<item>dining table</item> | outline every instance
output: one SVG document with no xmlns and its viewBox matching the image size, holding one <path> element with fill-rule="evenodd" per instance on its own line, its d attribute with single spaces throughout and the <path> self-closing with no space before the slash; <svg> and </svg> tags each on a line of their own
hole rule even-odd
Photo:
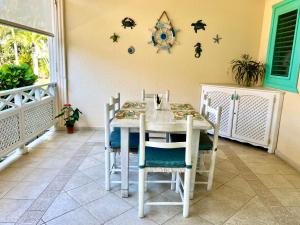
<svg viewBox="0 0 300 225">
<path fill-rule="evenodd" d="M 186 119 L 187 115 L 193 115 L 192 149 L 192 172 L 191 181 L 190 198 L 193 199 L 195 184 L 196 172 L 196 168 L 198 157 L 198 153 L 200 137 L 200 131 L 212 129 L 212 125 L 196 110 L 195 110 L 191 104 L 185 103 L 171 103 L 163 102 L 160 109 L 156 109 L 154 101 L 126 101 L 115 115 L 111 123 L 111 127 L 120 128 L 121 136 L 121 196 L 125 198 L 129 196 L 129 136 L 130 132 L 139 132 L 139 118 L 141 113 L 144 113 L 146 117 L 146 122 L 159 126 L 170 125 L 174 125 L 186 123 Z"/>
</svg>

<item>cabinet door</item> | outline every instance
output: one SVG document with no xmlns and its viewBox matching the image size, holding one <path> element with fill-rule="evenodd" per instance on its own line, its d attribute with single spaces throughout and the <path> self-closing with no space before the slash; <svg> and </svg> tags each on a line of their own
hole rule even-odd
<svg viewBox="0 0 300 225">
<path fill-rule="evenodd" d="M 236 98 L 235 104 L 233 124 L 232 137 L 237 139 L 264 146 L 268 146 L 272 119 L 274 100 L 274 95 L 269 93 L 258 91 L 241 90 L 237 90 L 235 100 Z"/>
<path fill-rule="evenodd" d="M 233 116 L 234 106 L 234 102 L 233 97 L 235 93 L 235 89 L 230 88 L 216 87 L 210 87 L 204 86 L 203 89 L 202 94 L 202 98 L 207 97 L 209 98 L 211 102 L 211 106 L 215 108 L 220 106 L 221 108 L 222 106 L 221 122 L 220 127 L 220 136 L 227 137 L 231 137 L 232 127 Z M 216 121 L 214 117 L 210 116 L 210 121 Z"/>
</svg>

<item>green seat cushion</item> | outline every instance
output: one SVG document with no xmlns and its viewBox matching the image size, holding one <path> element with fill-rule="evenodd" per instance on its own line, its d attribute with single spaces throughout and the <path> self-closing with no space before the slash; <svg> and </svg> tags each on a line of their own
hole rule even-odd
<svg viewBox="0 0 300 225">
<path fill-rule="evenodd" d="M 145 167 L 154 167 L 175 168 L 183 168 L 186 166 L 185 163 L 185 148 L 167 149 L 149 147 L 145 147 Z"/>
<path fill-rule="evenodd" d="M 213 141 L 209 138 L 208 134 L 202 132 L 201 131 L 200 136 L 199 150 L 212 150 L 213 146 Z M 172 142 L 185 142 L 186 140 L 186 135 L 184 134 L 179 134 L 173 133 L 175 134 L 170 134 L 171 143 Z"/>
<path fill-rule="evenodd" d="M 110 135 L 110 144 L 111 148 L 118 149 L 121 147 L 121 132 L 120 128 L 114 128 Z M 129 138 L 129 148 L 132 149 L 138 149 L 139 143 L 139 133 L 130 133 Z"/>
</svg>

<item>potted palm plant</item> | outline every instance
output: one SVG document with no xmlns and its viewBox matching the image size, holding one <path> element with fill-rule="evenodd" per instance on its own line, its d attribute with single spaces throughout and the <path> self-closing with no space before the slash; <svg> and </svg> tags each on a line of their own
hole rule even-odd
<svg viewBox="0 0 300 225">
<path fill-rule="evenodd" d="M 243 54 L 245 55 L 242 55 L 241 59 L 235 59 L 231 61 L 231 67 L 234 78 L 236 82 L 240 85 L 248 87 L 252 86 L 257 84 L 260 79 L 262 82 L 265 72 L 265 64 L 253 60 L 251 56 L 247 54 Z"/>
<path fill-rule="evenodd" d="M 55 118 L 64 117 L 65 125 L 67 129 L 67 133 L 72 134 L 70 133 L 74 133 L 74 127 L 75 123 L 79 120 L 80 114 L 82 114 L 82 112 L 77 108 L 73 109 L 72 105 L 70 104 L 64 104 L 64 106 L 61 110 L 61 113 L 56 116 Z"/>
</svg>

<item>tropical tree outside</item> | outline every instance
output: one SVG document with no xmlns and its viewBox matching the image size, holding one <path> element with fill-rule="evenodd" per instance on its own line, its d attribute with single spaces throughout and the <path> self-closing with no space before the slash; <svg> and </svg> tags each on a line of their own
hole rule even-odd
<svg viewBox="0 0 300 225">
<path fill-rule="evenodd" d="M 49 58 L 48 37 L 43 35 L 27 31 L 20 29 L 0 25 L 0 68 L 7 64 L 21 65 L 26 64 L 31 68 L 34 74 L 38 76 L 37 83 L 46 83 L 50 81 L 50 69 Z"/>
</svg>

